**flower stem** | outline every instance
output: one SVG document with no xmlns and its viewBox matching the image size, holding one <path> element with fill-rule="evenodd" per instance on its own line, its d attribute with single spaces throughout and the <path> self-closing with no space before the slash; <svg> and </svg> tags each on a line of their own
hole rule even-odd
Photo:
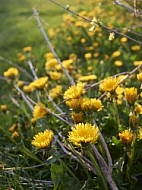
<svg viewBox="0 0 142 190">
<path fill-rule="evenodd" d="M 100 181 L 102 185 L 104 190 L 108 190 L 108 186 L 105 178 L 97 161 L 93 154 L 91 149 L 90 148 L 87 152 L 90 158 L 95 169 L 97 174 L 100 179 Z"/>
</svg>

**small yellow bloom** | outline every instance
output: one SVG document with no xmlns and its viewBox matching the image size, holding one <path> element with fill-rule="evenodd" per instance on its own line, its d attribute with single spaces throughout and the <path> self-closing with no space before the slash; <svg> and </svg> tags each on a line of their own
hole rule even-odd
<svg viewBox="0 0 142 190">
<path fill-rule="evenodd" d="M 127 102 L 131 105 L 133 105 L 136 101 L 138 96 L 137 93 L 137 88 L 133 87 L 129 88 L 126 88 L 124 94 L 125 94 L 125 98 Z"/>
<path fill-rule="evenodd" d="M 40 90 L 45 89 L 43 88 L 47 87 L 47 85 L 48 77 L 46 76 L 44 77 L 38 78 L 38 79 L 34 81 L 30 84 L 32 88 L 33 87 L 35 89 Z"/>
<path fill-rule="evenodd" d="M 17 124 L 13 124 L 9 129 L 9 131 L 14 132 L 17 128 L 18 127 Z"/>
<path fill-rule="evenodd" d="M 82 147 L 83 144 L 93 144 L 97 142 L 99 135 L 98 131 L 98 127 L 95 126 L 88 123 L 84 124 L 85 123 L 78 123 L 80 124 L 76 124 L 74 127 L 70 128 L 73 130 L 70 132 L 69 133 L 68 140 L 78 147 Z"/>
<path fill-rule="evenodd" d="M 7 105 L 3 104 L 4 105 L 0 105 L 0 108 L 4 113 L 7 109 Z"/>
<path fill-rule="evenodd" d="M 86 76 L 82 76 L 78 78 L 78 80 L 83 82 L 87 81 L 91 81 L 97 79 L 97 76 L 95 75 L 90 75 Z"/>
<path fill-rule="evenodd" d="M 56 58 L 53 58 L 49 60 L 45 63 L 45 69 L 46 71 L 50 70 L 55 69 L 55 67 L 59 64 Z"/>
<path fill-rule="evenodd" d="M 142 105 L 141 105 L 137 103 L 136 102 L 134 109 L 137 115 L 138 114 L 142 114 Z"/>
<path fill-rule="evenodd" d="M 118 60 L 114 62 L 114 65 L 118 67 L 121 67 L 123 64 L 123 62 Z"/>
<path fill-rule="evenodd" d="M 32 48 L 31 46 L 27 46 L 23 48 L 23 51 L 25 52 L 29 52 L 33 49 Z"/>
<path fill-rule="evenodd" d="M 22 87 L 24 84 L 24 82 L 20 80 L 17 81 L 17 86 L 20 87 Z"/>
<path fill-rule="evenodd" d="M 19 136 L 19 133 L 16 131 L 15 130 L 12 134 L 12 138 L 15 138 Z"/>
<path fill-rule="evenodd" d="M 134 136 L 134 132 L 133 134 L 130 130 L 124 130 L 123 132 L 119 133 L 119 137 L 121 141 L 125 144 L 131 144 L 135 135 Z"/>
<path fill-rule="evenodd" d="M 81 38 L 80 42 L 81 40 L 81 44 L 82 42 L 83 44 L 87 41 L 86 40 L 85 38 Z"/>
<path fill-rule="evenodd" d="M 109 77 L 105 79 L 100 83 L 99 87 L 100 89 L 100 91 L 105 91 L 103 92 L 107 91 L 105 92 L 111 92 L 109 93 L 116 91 L 114 90 L 118 87 L 119 81 L 119 79 L 115 77 Z"/>
<path fill-rule="evenodd" d="M 76 122 L 74 123 L 81 123 L 83 119 L 83 113 L 79 112 L 81 113 L 77 113 L 73 112 L 71 114 L 72 119 Z"/>
<path fill-rule="evenodd" d="M 134 66 L 138 66 L 142 64 L 142 61 L 134 61 L 133 65 L 134 63 Z"/>
<path fill-rule="evenodd" d="M 46 60 L 50 60 L 54 58 L 55 57 L 53 53 L 49 52 L 45 54 L 45 56 Z"/>
<path fill-rule="evenodd" d="M 119 51 L 114 51 L 111 56 L 113 58 L 119 57 L 121 54 L 121 52 Z"/>
<path fill-rule="evenodd" d="M 34 140 L 30 143 L 33 145 L 38 149 L 47 148 L 49 147 L 52 141 L 54 133 L 53 135 L 53 132 L 51 130 L 47 130 L 47 129 L 43 132 L 41 132 L 35 135 L 33 138 Z"/>
<path fill-rule="evenodd" d="M 84 88 L 85 84 L 81 83 L 77 83 L 76 85 L 71 85 L 73 86 L 69 87 L 70 88 L 66 90 L 64 94 L 64 99 L 67 100 L 72 99 L 76 99 L 80 98 L 85 91 Z"/>
<path fill-rule="evenodd" d="M 82 98 L 78 98 L 76 99 L 68 99 L 70 100 L 66 101 L 66 105 L 70 108 L 74 110 L 78 110 L 77 111 L 79 110 L 80 112 L 82 102 Z"/>
<path fill-rule="evenodd" d="M 90 108 L 94 111 L 101 111 L 103 107 L 101 100 L 95 98 L 91 98 L 91 107 L 93 108 Z"/>
<path fill-rule="evenodd" d="M 51 89 L 49 93 L 50 97 L 53 99 L 58 97 L 62 92 L 62 86 L 61 85 L 57 85 L 56 87 Z"/>
<path fill-rule="evenodd" d="M 61 73 L 55 71 L 51 71 L 50 73 L 49 71 L 50 78 L 53 80 L 59 80 L 61 77 Z"/>
<path fill-rule="evenodd" d="M 88 99 L 90 98 L 83 98 L 82 101 L 81 106 L 81 110 L 84 111 L 100 111 L 103 107 L 101 101 L 101 100 L 94 98 Z"/>
<path fill-rule="evenodd" d="M 48 114 L 49 114 L 49 110 L 45 107 L 45 105 L 40 102 L 38 102 L 35 106 L 33 112 L 33 117 L 36 121 L 37 120 L 44 117 Z"/>
<path fill-rule="evenodd" d="M 17 77 L 19 74 L 19 72 L 17 68 L 13 67 L 9 68 L 8 70 L 3 73 L 4 77 L 9 78 Z"/>
<path fill-rule="evenodd" d="M 30 93 L 34 91 L 35 90 L 33 86 L 31 84 L 23 86 L 23 90 L 28 93 Z"/>
<path fill-rule="evenodd" d="M 90 53 L 86 53 L 84 56 L 86 60 L 88 60 L 92 58 L 92 54 Z"/>
<path fill-rule="evenodd" d="M 132 51 L 137 51 L 141 49 L 141 46 L 139 45 L 135 45 L 131 46 L 131 48 Z"/>
<path fill-rule="evenodd" d="M 128 41 L 129 40 L 125 37 L 123 37 L 119 40 L 123 43 L 124 43 Z"/>
<path fill-rule="evenodd" d="M 142 72 L 138 74 L 137 73 L 137 78 L 141 83 L 142 81 Z"/>
</svg>

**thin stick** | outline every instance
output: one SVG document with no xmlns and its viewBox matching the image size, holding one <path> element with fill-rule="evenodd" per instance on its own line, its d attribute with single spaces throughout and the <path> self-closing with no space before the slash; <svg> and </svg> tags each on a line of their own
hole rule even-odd
<svg viewBox="0 0 142 190">
<path fill-rule="evenodd" d="M 72 85 L 76 84 L 75 83 L 72 78 L 69 74 L 66 69 L 63 65 L 60 59 L 55 51 L 52 46 L 50 42 L 48 37 L 47 36 L 47 35 L 44 30 L 41 23 L 37 12 L 35 8 L 34 9 L 34 14 L 36 19 L 38 23 L 38 25 L 41 31 L 48 46 L 51 51 L 54 55 L 61 67 L 63 71 L 69 80 L 70 84 Z"/>
</svg>

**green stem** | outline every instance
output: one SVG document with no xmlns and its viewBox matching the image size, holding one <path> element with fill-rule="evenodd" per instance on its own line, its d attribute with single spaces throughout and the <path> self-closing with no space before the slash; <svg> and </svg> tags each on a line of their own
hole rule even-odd
<svg viewBox="0 0 142 190">
<path fill-rule="evenodd" d="M 103 184 L 103 189 L 106 190 L 108 190 L 108 186 L 105 178 L 97 161 L 93 154 L 91 149 L 90 148 L 87 152 L 90 157 L 90 158 L 95 169 L 99 178 L 100 178 L 101 182 L 102 186 Z"/>
<path fill-rule="evenodd" d="M 78 159 L 80 164 L 81 164 L 85 171 L 88 178 L 89 179 L 91 180 L 91 178 L 88 171 L 85 166 L 84 162 L 83 162 L 81 157 L 80 156 L 75 150 L 73 146 L 71 146 L 72 150 L 72 151 L 74 154 Z"/>
<path fill-rule="evenodd" d="M 79 180 L 74 174 L 65 163 L 65 162 L 62 161 L 59 157 L 54 154 L 53 155 L 65 168 L 74 179 L 79 183 L 81 182 Z"/>
</svg>

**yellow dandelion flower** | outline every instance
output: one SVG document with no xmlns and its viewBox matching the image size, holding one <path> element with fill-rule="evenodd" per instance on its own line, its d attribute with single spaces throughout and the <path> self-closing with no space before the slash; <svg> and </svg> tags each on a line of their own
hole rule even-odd
<svg viewBox="0 0 142 190">
<path fill-rule="evenodd" d="M 138 66 L 142 64 L 142 61 L 134 61 L 133 65 L 134 63 L 134 66 Z"/>
<path fill-rule="evenodd" d="M 142 138 L 142 126 L 139 130 L 138 135 L 138 139 L 141 140 Z"/>
<path fill-rule="evenodd" d="M 54 58 L 55 57 L 53 53 L 49 52 L 45 54 L 45 56 L 46 60 L 50 60 Z"/>
<path fill-rule="evenodd" d="M 49 75 L 52 80 L 59 80 L 61 77 L 61 73 L 55 71 L 51 71 L 50 73 L 49 71 Z"/>
<path fill-rule="evenodd" d="M 126 88 L 124 92 L 125 98 L 128 103 L 128 104 L 133 105 L 136 101 L 138 96 L 137 93 L 137 88 L 133 87 L 129 88 Z"/>
<path fill-rule="evenodd" d="M 34 91 L 34 87 L 30 84 L 28 85 L 23 86 L 23 90 L 28 93 L 30 93 Z"/>
<path fill-rule="evenodd" d="M 94 98 L 88 99 L 90 98 L 83 98 L 82 101 L 81 106 L 81 110 L 84 111 L 99 111 L 103 108 L 101 100 Z"/>
<path fill-rule="evenodd" d="M 86 111 L 90 111 L 92 107 L 91 100 L 88 98 L 83 98 L 82 101 L 81 106 L 81 110 L 85 112 Z"/>
<path fill-rule="evenodd" d="M 102 91 L 111 92 L 109 93 L 116 91 L 114 90 L 118 87 L 119 81 L 119 79 L 115 77 L 109 77 L 105 79 L 100 83 L 99 87 L 100 91 Z"/>
<path fill-rule="evenodd" d="M 141 49 L 141 46 L 139 45 L 135 45 L 131 46 L 131 48 L 132 51 L 137 51 Z"/>
<path fill-rule="evenodd" d="M 81 123 L 83 119 L 83 113 L 79 112 L 81 113 L 77 113 L 73 112 L 72 111 L 71 116 L 75 123 Z"/>
<path fill-rule="evenodd" d="M 19 72 L 17 68 L 13 67 L 9 68 L 8 70 L 3 73 L 4 77 L 9 78 L 17 77 L 19 74 Z"/>
<path fill-rule="evenodd" d="M 45 69 L 46 71 L 50 70 L 55 69 L 55 67 L 59 64 L 56 58 L 55 58 L 48 60 L 45 64 Z"/>
<path fill-rule="evenodd" d="M 17 81 L 17 86 L 20 87 L 22 87 L 24 84 L 24 82 L 20 80 Z"/>
<path fill-rule="evenodd" d="M 142 114 L 142 105 L 141 105 L 137 103 L 136 102 L 134 109 L 137 115 L 138 114 Z"/>
<path fill-rule="evenodd" d="M 138 127 L 137 126 L 138 120 L 137 115 L 133 114 L 135 113 L 130 113 L 129 118 L 129 125 L 133 131 L 134 130 Z"/>
<path fill-rule="evenodd" d="M 121 54 L 121 52 L 119 51 L 114 51 L 111 56 L 113 58 L 119 57 Z"/>
<path fill-rule="evenodd" d="M 100 54 L 101 53 L 97 52 L 93 54 L 93 57 L 97 58 L 97 56 L 98 58 Z"/>
<path fill-rule="evenodd" d="M 86 76 L 80 76 L 78 79 L 78 80 L 83 82 L 87 81 L 91 81 L 97 79 L 97 76 L 95 75 L 90 75 Z"/>
<path fill-rule="evenodd" d="M 35 89 L 41 90 L 45 88 L 46 86 L 47 88 L 47 84 L 48 78 L 47 76 L 39 78 L 37 80 L 33 81 L 30 85 Z"/>
<path fill-rule="evenodd" d="M 25 55 L 22 55 L 19 57 L 19 61 L 23 61 L 27 58 L 26 57 Z"/>
<path fill-rule="evenodd" d="M 86 60 L 88 60 L 92 58 L 92 54 L 90 53 L 86 53 L 84 56 Z"/>
<path fill-rule="evenodd" d="M 53 135 L 53 132 L 51 130 L 47 130 L 47 129 L 43 132 L 41 132 L 37 134 L 32 138 L 35 140 L 32 140 L 31 144 L 35 146 L 37 149 L 48 148 L 50 145 L 52 141 L 54 133 Z"/>
<path fill-rule="evenodd" d="M 71 36 L 67 36 L 66 39 L 69 43 L 70 42 L 72 41 L 72 37 Z"/>
<path fill-rule="evenodd" d="M 121 67 L 123 64 L 123 62 L 118 60 L 114 62 L 114 65 L 118 67 Z"/>
<path fill-rule="evenodd" d="M 95 98 L 91 98 L 91 109 L 94 111 L 101 111 L 103 107 L 101 100 Z"/>
<path fill-rule="evenodd" d="M 12 134 L 12 138 L 15 138 L 19 136 L 19 133 L 16 131 L 15 130 Z"/>
<path fill-rule="evenodd" d="M 37 120 L 44 117 L 48 114 L 49 114 L 49 109 L 46 108 L 45 105 L 40 102 L 38 102 L 35 106 L 33 112 L 33 117 L 36 121 Z"/>
<path fill-rule="evenodd" d="M 62 86 L 61 85 L 57 85 L 56 87 L 51 89 L 49 93 L 50 97 L 53 99 L 58 97 L 62 92 Z"/>
<path fill-rule="evenodd" d="M 87 41 L 86 40 L 85 38 L 81 38 L 80 42 L 81 40 L 81 44 L 82 42 L 83 44 Z"/>
<path fill-rule="evenodd" d="M 23 48 L 23 51 L 25 52 L 29 52 L 33 49 L 32 48 L 31 46 L 27 46 Z"/>
<path fill-rule="evenodd" d="M 135 135 L 134 136 L 134 132 L 133 134 L 130 130 L 124 130 L 123 132 L 119 133 L 119 137 L 121 141 L 125 144 L 131 144 Z"/>
<path fill-rule="evenodd" d="M 116 94 L 118 95 L 122 95 L 125 89 L 122 87 L 118 86 L 115 91 Z"/>
<path fill-rule="evenodd" d="M 81 83 L 77 83 L 76 85 L 71 85 L 73 86 L 69 87 L 70 88 L 66 90 L 64 94 L 64 99 L 66 100 L 71 99 L 75 99 L 80 98 L 85 91 L 84 88 L 85 84 Z"/>
<path fill-rule="evenodd" d="M 78 147 L 82 147 L 83 144 L 93 144 L 97 142 L 99 135 L 98 131 L 98 127 L 95 126 L 88 123 L 84 124 L 85 123 L 80 123 L 78 124 L 77 124 L 73 127 L 71 128 L 72 130 L 73 131 L 69 132 L 68 140 Z"/>
<path fill-rule="evenodd" d="M 4 105 L 0 105 L 0 108 L 4 113 L 7 109 L 7 105 L 3 104 Z"/>
<path fill-rule="evenodd" d="M 72 61 L 72 63 L 74 59 L 75 61 L 77 59 L 77 55 L 75 53 L 71 53 L 69 56 L 69 57 Z"/>
<path fill-rule="evenodd" d="M 9 129 L 10 132 L 14 132 L 17 128 L 18 127 L 17 124 L 13 124 Z"/>
<path fill-rule="evenodd" d="M 128 41 L 129 40 L 125 37 L 122 37 L 120 40 L 120 42 L 124 43 Z"/>
<path fill-rule="evenodd" d="M 76 99 L 71 99 L 67 101 L 66 100 L 66 105 L 70 108 L 74 110 L 80 110 L 81 109 L 82 99 L 83 98 L 78 98 Z"/>
<path fill-rule="evenodd" d="M 142 81 L 142 72 L 138 74 L 137 73 L 137 78 L 141 83 Z"/>
</svg>

